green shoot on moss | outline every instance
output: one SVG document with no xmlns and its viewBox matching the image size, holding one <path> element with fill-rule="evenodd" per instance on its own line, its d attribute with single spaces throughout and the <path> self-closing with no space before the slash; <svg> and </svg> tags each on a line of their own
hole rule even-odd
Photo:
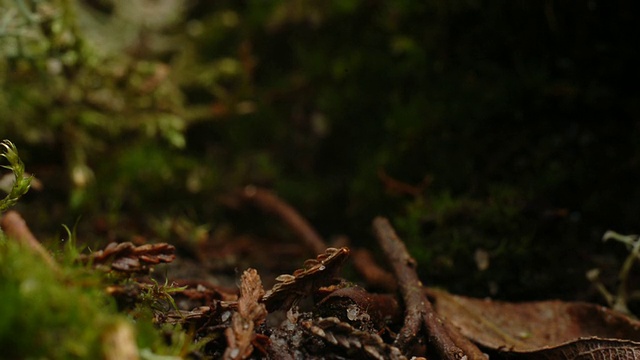
<svg viewBox="0 0 640 360">
<path fill-rule="evenodd" d="M 174 310 L 179 314 L 181 314 L 179 309 L 173 298 L 172 293 L 180 292 L 185 290 L 188 286 L 179 287 L 168 284 L 168 280 L 161 286 L 155 279 L 151 279 L 154 284 L 150 287 L 146 288 L 145 290 L 141 295 L 141 303 L 146 304 L 152 309 L 156 311 L 165 311 L 168 309 L 164 309 L 163 302 L 166 301 L 170 306 Z"/>
<path fill-rule="evenodd" d="M 61 225 L 66 233 L 66 242 L 64 246 L 64 259 L 70 264 L 74 263 L 79 257 L 83 249 L 78 248 L 77 241 L 77 230 L 78 222 L 77 220 L 72 229 L 67 226 L 68 225 L 63 224 Z"/>
<path fill-rule="evenodd" d="M 32 177 L 24 177 L 24 165 L 19 157 L 17 149 L 11 141 L 7 140 L 3 140 L 0 144 L 0 156 L 6 158 L 10 165 L 3 165 L 2 167 L 10 170 L 13 172 L 15 179 L 13 184 L 6 197 L 0 201 L 0 214 L 16 204 L 19 198 L 25 194 L 29 190 Z"/>
</svg>

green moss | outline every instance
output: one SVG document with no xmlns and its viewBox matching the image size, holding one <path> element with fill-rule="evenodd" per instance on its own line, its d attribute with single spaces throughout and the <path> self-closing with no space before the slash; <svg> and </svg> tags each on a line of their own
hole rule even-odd
<svg viewBox="0 0 640 360">
<path fill-rule="evenodd" d="M 25 177 L 24 170 L 24 165 L 19 157 L 16 147 L 9 140 L 4 140 L 0 145 L 0 157 L 7 159 L 10 164 L 1 167 L 11 170 L 14 176 L 14 180 L 11 186 L 7 191 L 8 195 L 4 199 L 0 199 L 0 214 L 5 211 L 16 203 L 20 197 L 24 195 L 29 190 L 31 181 L 31 177 Z"/>
<path fill-rule="evenodd" d="M 53 271 L 42 262 L 40 258 L 17 245 L 12 240 L 6 240 L 0 247 L 0 292 L 3 298 L 0 304 L 0 345 L 3 349 L 3 356 L 10 358 L 39 358 L 44 357 L 54 359 L 83 358 L 101 358 L 100 337 L 110 324 L 114 322 L 115 305 L 97 288 L 77 285 L 77 274 L 70 272 L 63 276 Z"/>
<path fill-rule="evenodd" d="M 148 354 L 179 354 L 189 341 L 184 332 L 179 329 L 171 329 L 181 342 L 175 346 L 167 345 L 162 339 L 159 332 L 153 325 L 150 317 L 139 317 L 135 323 L 128 317 L 119 313 L 112 298 L 105 293 L 104 288 L 105 284 L 101 277 L 85 268 L 68 266 L 62 267 L 60 271 L 53 271 L 37 256 L 10 239 L 5 239 L 0 244 L 0 293 L 2 297 L 0 304 L 0 345 L 3 349 L 2 358 L 21 359 L 36 358 L 59 359 L 103 359 L 108 339 L 115 329 L 120 329 L 124 326 L 133 329 L 131 341 Z"/>
</svg>

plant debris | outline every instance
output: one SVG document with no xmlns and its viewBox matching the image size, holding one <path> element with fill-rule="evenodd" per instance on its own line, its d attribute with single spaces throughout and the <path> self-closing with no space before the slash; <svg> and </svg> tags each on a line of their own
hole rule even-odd
<svg viewBox="0 0 640 360">
<path fill-rule="evenodd" d="M 406 352 L 417 342 L 421 342 L 420 331 L 424 327 L 429 344 L 435 348 L 438 356 L 443 359 L 485 359 L 484 355 L 477 347 L 461 336 L 452 328 L 445 327 L 443 320 L 435 313 L 426 297 L 422 291 L 422 284 L 416 273 L 416 262 L 409 254 L 405 246 L 395 233 L 387 219 L 379 217 L 373 221 L 375 234 L 389 261 L 398 280 L 400 292 L 404 301 L 405 313 L 405 321 L 395 341 L 395 345 Z"/>
<path fill-rule="evenodd" d="M 533 352 L 541 349 L 554 347 L 570 343 L 579 339 L 623 339 L 640 343 L 640 321 L 629 318 L 621 313 L 597 305 L 577 302 L 547 301 L 512 303 L 482 299 L 476 299 L 450 294 L 442 290 L 428 289 L 426 292 L 433 301 L 436 311 L 457 327 L 463 335 L 486 348 L 514 352 Z"/>
<path fill-rule="evenodd" d="M 334 279 L 350 252 L 348 248 L 344 247 L 339 249 L 333 248 L 326 249 L 324 253 L 319 255 L 314 259 L 309 259 L 304 262 L 304 267 L 294 271 L 292 275 L 288 274 L 282 274 L 276 278 L 277 283 L 266 293 L 262 299 L 269 311 L 282 310 L 288 310 L 297 303 L 300 299 L 311 295 L 316 290 L 331 283 Z"/>
<path fill-rule="evenodd" d="M 331 344 L 342 348 L 347 351 L 351 357 L 361 358 L 364 357 L 379 360 L 406 360 L 407 358 L 403 355 L 399 349 L 393 346 L 386 344 L 380 336 L 372 332 L 359 330 L 335 317 L 329 317 L 310 320 L 301 321 L 302 326 L 315 336 L 323 339 Z"/>
<path fill-rule="evenodd" d="M 275 285 L 265 293 L 258 270 L 248 269 L 240 277 L 239 292 L 195 279 L 165 279 L 164 285 L 146 275 L 154 265 L 173 262 L 176 248 L 166 243 L 135 245 L 129 242 L 108 244 L 104 249 L 78 257 L 80 263 L 126 275 L 124 282 L 118 281 L 106 287 L 106 293 L 115 298 L 122 311 L 131 311 L 135 318 L 141 306 L 151 309 L 153 322 L 160 327 L 167 325 L 190 329 L 191 346 L 182 353 L 201 358 L 221 358 L 230 360 L 256 358 L 281 359 L 423 359 L 427 356 L 440 359 L 486 359 L 485 350 L 495 359 L 594 359 L 599 358 L 639 359 L 640 353 L 639 321 L 595 305 L 554 301 L 517 304 L 467 298 L 424 287 L 417 275 L 415 262 L 387 219 L 379 217 L 374 220 L 373 229 L 394 273 L 390 273 L 377 265 L 368 251 L 358 250 L 358 267 L 371 287 L 388 291 L 384 293 L 374 293 L 340 278 L 340 270 L 352 251 L 348 247 L 328 248 L 314 258 L 304 261 L 303 266 L 292 273 L 277 276 Z M 25 243 L 30 250 L 39 256 L 50 257 L 17 213 L 11 211 L 2 218 L 2 225 L 9 236 Z M 126 353 L 108 353 L 107 359 L 122 356 L 136 359 L 133 330 L 124 325 L 105 335 L 105 344 L 126 343 Z M 305 298 L 311 298 L 310 311 L 300 312 L 297 306 Z M 277 311 L 287 311 L 284 320 Z M 177 328 L 173 328 L 170 338 L 176 336 Z M 52 267 L 59 267 L 51 257 Z"/>
<path fill-rule="evenodd" d="M 258 303 L 264 294 L 264 290 L 259 276 L 256 270 L 252 269 L 248 269 L 244 273 L 241 279 L 240 296 L 237 303 L 237 310 L 233 313 L 230 327 L 225 330 L 228 346 L 224 354 L 224 360 L 245 359 L 250 356 L 254 348 L 252 344 L 256 336 L 253 329 L 265 321 L 267 311 L 264 304 Z"/>
<path fill-rule="evenodd" d="M 107 245 L 104 250 L 100 250 L 87 255 L 81 254 L 78 260 L 84 263 L 90 263 L 98 267 L 104 268 L 107 267 L 116 271 L 136 273 L 147 272 L 151 265 L 156 265 L 160 263 L 171 263 L 175 258 L 175 246 L 166 243 L 148 244 L 137 246 L 130 242 L 117 243 L 113 242 Z"/>
</svg>

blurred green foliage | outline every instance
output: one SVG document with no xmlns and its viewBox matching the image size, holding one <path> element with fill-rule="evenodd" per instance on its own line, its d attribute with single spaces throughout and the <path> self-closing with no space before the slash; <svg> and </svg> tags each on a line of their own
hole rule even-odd
<svg viewBox="0 0 640 360">
<path fill-rule="evenodd" d="M 0 305 L 0 343 L 4 348 L 2 357 L 13 359 L 45 358 L 50 359 L 96 359 L 107 358 L 107 352 L 115 352 L 108 358 L 115 358 L 117 352 L 127 347 L 129 341 L 134 350 L 138 349 L 144 359 L 152 359 L 158 356 L 175 359 L 194 348 L 185 332 L 176 330 L 169 342 L 153 325 L 151 315 L 146 317 L 139 310 L 134 320 L 118 313 L 113 298 L 104 291 L 104 287 L 109 283 L 94 271 L 76 265 L 66 264 L 54 271 L 43 264 L 41 257 L 13 240 L 0 237 L 0 290 L 3 298 Z"/>
<path fill-rule="evenodd" d="M 19 198 L 25 194 L 26 194 L 30 187 L 31 177 L 24 176 L 24 165 L 19 157 L 18 151 L 13 143 L 7 140 L 3 140 L 0 144 L 0 158 L 6 159 L 9 165 L 1 165 L 0 167 L 11 170 L 12 174 L 7 174 L 9 181 L 6 186 L 1 187 L 8 195 L 0 200 L 0 215 L 8 209 L 16 204 Z M 5 181 L 1 182 L 3 186 Z M 4 181 L 5 177 L 2 178 Z"/>
<path fill-rule="evenodd" d="M 66 358 L 100 358 L 100 329 L 104 330 L 109 323 L 108 314 L 115 314 L 115 307 L 109 307 L 104 297 L 95 292 L 84 292 L 78 287 L 69 288 L 58 281 L 55 273 L 43 265 L 40 258 L 21 249 L 12 241 L 3 241 L 0 245 L 0 260 L 3 264 L 0 268 L 0 285 L 3 297 L 0 307 L 1 318 L 0 323 L 0 338 L 5 349 L 4 356 L 8 358 L 36 358 L 46 356 L 59 359 Z M 105 311 L 112 308 L 113 312 Z"/>
<path fill-rule="evenodd" d="M 187 213 L 200 221 L 225 222 L 227 217 L 214 198 L 234 187 L 252 183 L 274 188 L 328 235 L 346 231 L 358 246 L 370 242 L 370 219 L 379 214 L 390 216 L 421 264 L 425 278 L 459 292 L 515 298 L 570 296 L 588 283 L 580 281 L 604 229 L 633 230 L 639 209 L 638 166 L 638 95 L 632 70 L 638 62 L 629 1 L 582 0 L 576 3 L 505 1 L 316 1 L 310 0 L 185 2 L 176 0 L 131 2 L 114 0 L 29 2 L 3 0 L 0 25 L 0 132 L 24 149 L 24 158 L 58 203 L 63 202 L 75 213 L 109 212 L 115 214 Z M 412 194 L 393 192 L 381 178 L 381 174 L 413 186 L 431 177 L 429 185 Z M 478 271 L 473 256 L 478 250 L 487 252 L 491 260 L 488 270 Z"/>
</svg>

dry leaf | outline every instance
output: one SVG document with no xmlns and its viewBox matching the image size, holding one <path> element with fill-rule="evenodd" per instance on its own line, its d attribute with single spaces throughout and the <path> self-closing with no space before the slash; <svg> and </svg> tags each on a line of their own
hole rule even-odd
<svg viewBox="0 0 640 360">
<path fill-rule="evenodd" d="M 148 244 L 137 246 L 130 242 L 117 243 L 113 242 L 107 245 L 104 250 L 100 250 L 87 255 L 80 255 L 78 260 L 84 263 L 91 263 L 98 266 L 110 264 L 110 268 L 117 271 L 128 272 L 145 272 L 149 270 L 149 266 L 161 263 L 167 263 L 172 262 L 175 258 L 175 247 L 166 243 Z"/>
<path fill-rule="evenodd" d="M 316 259 L 309 259 L 305 261 L 304 268 L 295 270 L 293 275 L 284 274 L 277 277 L 276 280 L 279 281 L 273 288 L 266 293 L 262 299 L 269 311 L 282 310 L 288 310 L 292 306 L 300 299 L 309 295 L 320 287 L 328 285 L 336 275 L 342 265 L 349 255 L 349 249 L 345 247 L 339 249 L 333 248 L 326 249 L 324 253 L 317 256 Z"/>
<path fill-rule="evenodd" d="M 542 359 L 551 360 L 635 360 L 640 359 L 640 342 L 635 342 L 627 340 L 623 340 L 592 338 L 584 338 L 554 347 L 541 349 L 535 351 L 514 353 L 510 357 L 512 358 L 532 360 Z"/>
<path fill-rule="evenodd" d="M 428 289 L 428 295 L 433 298 L 436 312 L 459 328 L 463 335 L 485 348 L 518 354 L 526 358 L 569 359 L 638 359 L 640 352 L 640 322 L 604 307 L 596 305 L 576 302 L 548 301 L 516 303 L 477 299 L 453 295 L 440 290 Z"/>
</svg>

